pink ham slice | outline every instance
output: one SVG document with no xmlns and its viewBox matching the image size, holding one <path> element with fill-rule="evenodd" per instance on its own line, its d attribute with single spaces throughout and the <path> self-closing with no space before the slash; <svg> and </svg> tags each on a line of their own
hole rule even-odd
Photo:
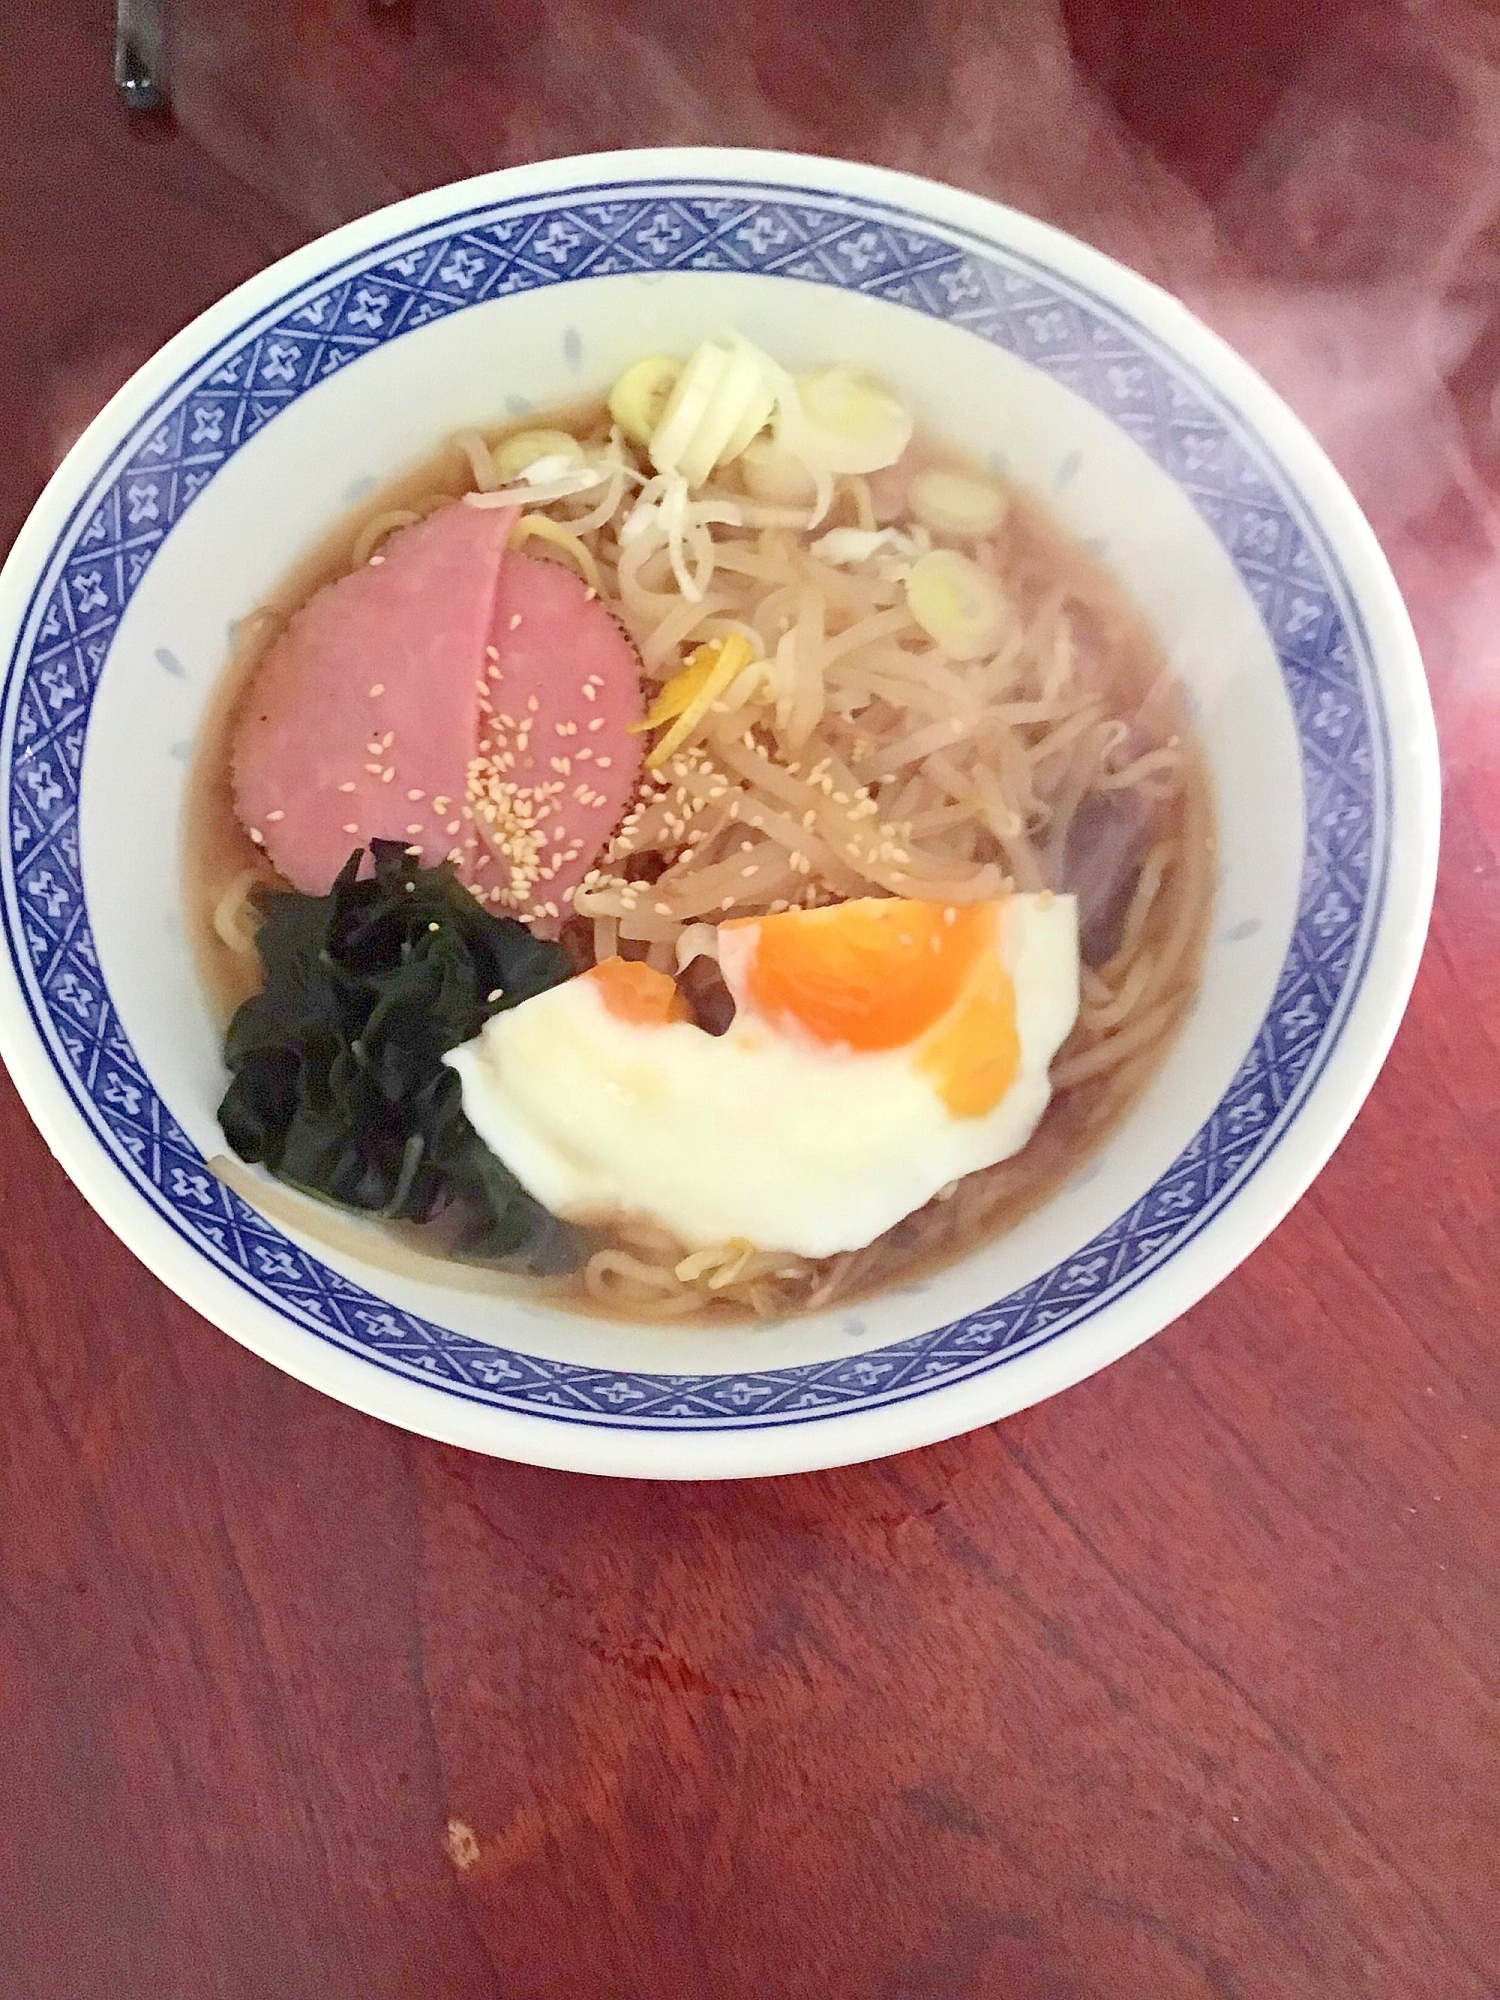
<svg viewBox="0 0 1500 2000">
<path fill-rule="evenodd" d="M 502 566 L 494 603 L 487 670 L 489 694 L 480 745 L 496 811 L 481 807 L 464 856 L 490 900 L 555 916 L 566 914 L 562 901 L 582 879 L 619 822 L 636 787 L 644 751 L 643 739 L 628 728 L 643 716 L 639 658 L 611 615 L 573 571 L 551 561 L 512 554 Z M 496 850 L 491 859 L 484 855 L 484 828 Z"/>
<path fill-rule="evenodd" d="M 506 552 L 514 511 L 456 505 L 389 538 L 379 560 L 317 592 L 269 650 L 248 693 L 235 744 L 234 781 L 238 814 L 281 874 L 301 891 L 324 894 L 354 848 L 383 837 L 420 849 L 424 866 L 454 855 L 462 877 L 494 907 L 558 914 L 621 818 L 638 778 L 644 743 L 627 727 L 643 713 L 638 657 L 611 616 L 570 569 Z M 489 795 L 476 822 L 465 808 L 473 770 Z"/>
<path fill-rule="evenodd" d="M 379 560 L 319 590 L 269 650 L 248 693 L 235 744 L 234 781 L 238 815 L 282 875 L 304 893 L 324 894 L 353 850 L 378 836 L 420 846 L 424 865 L 439 862 L 456 843 L 446 826 L 459 817 L 479 727 L 479 680 L 512 513 L 453 505 L 389 538 Z"/>
</svg>

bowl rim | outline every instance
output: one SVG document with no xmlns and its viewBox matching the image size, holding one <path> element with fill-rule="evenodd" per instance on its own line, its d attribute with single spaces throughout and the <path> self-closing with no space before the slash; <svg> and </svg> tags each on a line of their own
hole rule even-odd
<svg viewBox="0 0 1500 2000">
<path fill-rule="evenodd" d="M 663 182 L 730 184 L 771 194 L 886 204 L 938 229 L 1028 257 L 1129 315 L 1177 361 L 1198 370 L 1248 427 L 1328 543 L 1365 629 L 1373 679 L 1390 714 L 1390 816 L 1404 823 L 1371 930 L 1368 965 L 1319 1075 L 1270 1154 L 1170 1260 L 1149 1273 L 1149 1303 L 1136 1293 L 1113 1299 L 1093 1320 L 965 1378 L 871 1408 L 817 1412 L 783 1427 L 675 1431 L 601 1427 L 464 1401 L 452 1392 L 393 1374 L 294 1325 L 215 1269 L 131 1184 L 88 1125 L 54 1068 L 8 955 L 0 971 L 0 1044 L 21 1098 L 59 1161 L 98 1212 L 160 1279 L 222 1329 L 285 1371 L 361 1410 L 441 1440 L 536 1463 L 625 1476 L 732 1477 L 813 1469 L 913 1448 L 994 1421 L 1083 1379 L 1159 1331 L 1222 1279 L 1275 1227 L 1324 1164 L 1359 1109 L 1389 1049 L 1415 978 L 1435 882 L 1439 804 L 1436 736 L 1415 636 L 1384 555 L 1347 487 L 1305 427 L 1239 355 L 1164 290 L 1076 238 L 989 199 L 885 169 L 793 154 L 714 148 L 666 148 L 550 160 L 460 181 L 372 212 L 268 266 L 200 315 L 142 365 L 75 442 L 25 522 L 0 577 L 0 621 L 10 633 L 12 600 L 28 601 L 98 475 L 181 371 L 257 320 L 272 303 L 417 229 L 453 225 L 472 208 Z M 1369 970 L 1383 951 L 1381 978 Z"/>
</svg>

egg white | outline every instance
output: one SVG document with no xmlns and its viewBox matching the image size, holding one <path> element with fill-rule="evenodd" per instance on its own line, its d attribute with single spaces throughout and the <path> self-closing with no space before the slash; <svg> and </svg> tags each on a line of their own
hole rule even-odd
<svg viewBox="0 0 1500 2000">
<path fill-rule="evenodd" d="M 632 1214 L 659 1222 L 690 1250 L 743 1240 L 760 1249 L 823 1257 L 864 1246 L 958 1178 L 1013 1155 L 1028 1141 L 1049 1101 L 1048 1065 L 1073 1025 L 1078 1006 L 1077 919 L 1072 897 L 1016 895 L 1003 906 L 997 946 L 1015 987 L 1019 1066 L 1013 1082 L 991 1112 L 976 1118 L 955 1117 L 912 1061 L 922 1042 L 875 1053 L 825 1047 L 761 1018 L 746 1001 L 740 969 L 724 968 L 740 1011 L 726 1036 L 713 1038 L 689 1023 L 636 1025 L 611 1014 L 591 979 L 575 979 L 493 1018 L 479 1036 L 445 1058 L 461 1077 L 464 1111 L 480 1136 L 535 1198 L 560 1218 L 598 1225 Z"/>
</svg>

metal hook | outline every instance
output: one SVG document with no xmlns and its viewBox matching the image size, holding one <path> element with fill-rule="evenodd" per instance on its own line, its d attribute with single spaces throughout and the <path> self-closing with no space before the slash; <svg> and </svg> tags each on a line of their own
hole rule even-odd
<svg viewBox="0 0 1500 2000">
<path fill-rule="evenodd" d="M 114 79 L 118 96 L 127 109 L 147 113 L 163 109 L 167 102 L 163 0 L 117 0 L 114 57 Z"/>
</svg>

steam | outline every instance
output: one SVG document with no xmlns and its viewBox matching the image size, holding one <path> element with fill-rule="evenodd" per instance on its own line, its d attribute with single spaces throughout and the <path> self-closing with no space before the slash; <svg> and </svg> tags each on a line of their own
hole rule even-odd
<svg viewBox="0 0 1500 2000">
<path fill-rule="evenodd" d="M 790 10 L 751 0 L 735 10 L 661 9 L 658 0 L 559 0 L 544 10 L 481 10 L 447 1 L 415 9 L 401 35 L 327 28 L 320 15 L 279 41 L 250 0 L 231 0 L 202 18 L 188 9 L 175 58 L 176 107 L 183 134 L 262 200 L 257 222 L 268 254 L 419 187 L 522 159 L 615 145 L 712 142 L 839 152 L 934 176 L 1006 201 L 1085 237 L 1175 292 L 1258 365 L 1325 445 L 1371 518 L 1417 611 L 1441 702 L 1469 714 L 1500 691 L 1496 608 L 1500 529 L 1488 487 L 1500 469 L 1500 24 L 1472 0 L 1367 7 L 1310 36 L 1305 61 L 1226 170 L 1199 165 L 1200 191 L 1156 159 L 1083 70 L 1055 0 L 978 9 L 950 0 L 894 11 L 882 0 L 851 0 L 836 10 Z M 58 454 L 120 369 L 117 355 L 69 368 L 52 425 Z M 1163 62 L 1163 102 L 1191 92 L 1197 51 L 1166 33 L 1124 50 L 1138 97 L 1151 50 Z M 365 117 L 373 91 L 392 107 L 389 116 Z M 1227 95 L 1253 100 L 1242 73 Z"/>
</svg>

